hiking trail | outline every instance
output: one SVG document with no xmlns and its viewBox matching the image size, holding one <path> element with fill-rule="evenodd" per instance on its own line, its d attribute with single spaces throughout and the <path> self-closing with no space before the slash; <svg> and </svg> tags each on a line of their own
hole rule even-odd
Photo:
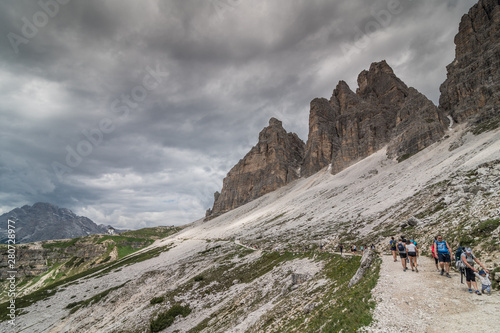
<svg viewBox="0 0 500 333">
<path fill-rule="evenodd" d="M 434 264 L 434 259 L 422 256 L 418 258 L 419 273 L 408 270 L 404 273 L 399 256 L 397 262 L 393 262 L 393 256 L 383 255 L 379 281 L 373 291 L 373 295 L 377 302 L 372 325 L 361 330 L 365 332 L 416 332 L 462 332 L 466 331 L 481 332 L 500 332 L 500 294 L 493 290 L 491 296 L 470 294 L 464 279 L 464 284 L 460 283 L 460 274 L 450 269 L 451 279 L 440 275 Z M 475 278 L 478 282 L 478 288 L 481 289 L 479 279 Z"/>
</svg>

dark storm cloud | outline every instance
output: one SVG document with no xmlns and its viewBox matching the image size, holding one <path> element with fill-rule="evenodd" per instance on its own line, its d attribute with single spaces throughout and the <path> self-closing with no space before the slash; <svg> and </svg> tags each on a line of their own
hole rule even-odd
<svg viewBox="0 0 500 333">
<path fill-rule="evenodd" d="M 445 66 L 452 61 L 454 52 L 453 40 L 461 17 L 475 1 L 431 1 L 391 0 L 335 2 L 323 0 L 269 1 L 224 0 L 148 1 L 65 1 L 61 0 L 23 1 L 5 0 L 0 6 L 0 213 L 21 205 L 44 201 L 67 207 L 100 223 L 132 228 L 163 224 L 181 224 L 200 218 L 212 203 L 214 191 L 220 190 L 225 173 L 257 142 L 258 134 L 272 116 L 282 120 L 285 128 L 307 140 L 309 101 L 316 97 L 329 97 L 339 80 L 346 80 L 355 91 L 357 74 L 375 61 L 386 59 L 401 79 L 422 92 L 437 104 L 440 85 L 445 78 Z"/>
</svg>

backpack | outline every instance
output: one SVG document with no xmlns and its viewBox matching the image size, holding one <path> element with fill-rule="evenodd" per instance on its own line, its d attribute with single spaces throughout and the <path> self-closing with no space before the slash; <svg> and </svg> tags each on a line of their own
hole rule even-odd
<svg viewBox="0 0 500 333">
<path fill-rule="evenodd" d="M 404 253 L 406 252 L 405 247 L 403 243 L 398 243 L 397 247 L 400 253 Z"/>
<path fill-rule="evenodd" d="M 446 241 L 438 242 L 436 240 L 435 244 L 437 245 L 436 248 L 438 253 L 441 253 L 448 254 L 448 250 L 446 244 L 447 244 Z"/>
<path fill-rule="evenodd" d="M 466 266 L 464 262 L 462 260 L 462 254 L 465 253 L 465 248 L 463 247 L 459 247 L 456 252 L 455 255 L 455 265 L 457 269 L 464 269 Z"/>
<path fill-rule="evenodd" d="M 465 253 L 465 248 L 463 247 L 459 247 L 456 252 L 455 255 L 455 265 L 456 267 L 459 271 L 461 275 L 461 283 L 463 283 L 463 277 L 465 274 L 465 270 L 466 266 L 462 259 L 462 254 Z"/>
<path fill-rule="evenodd" d="M 437 250 L 435 249 L 435 245 L 434 243 L 432 244 L 430 249 L 432 254 L 434 258 L 438 258 Z"/>
</svg>

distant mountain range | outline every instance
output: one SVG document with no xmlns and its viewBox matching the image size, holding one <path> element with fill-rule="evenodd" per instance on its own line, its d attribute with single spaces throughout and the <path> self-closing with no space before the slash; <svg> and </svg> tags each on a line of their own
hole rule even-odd
<svg viewBox="0 0 500 333">
<path fill-rule="evenodd" d="M 31 206 L 27 205 L 13 210 L 0 216 L 0 225 L 2 225 L 0 232 L 0 243 L 6 243 L 8 234 L 6 229 L 8 219 L 16 221 L 15 226 L 16 243 L 27 243 L 46 240 L 75 238 L 94 234 L 107 233 L 109 227 L 102 224 L 98 225 L 88 218 L 74 214 L 71 210 L 64 208 L 60 208 L 52 204 L 39 202 Z"/>
</svg>

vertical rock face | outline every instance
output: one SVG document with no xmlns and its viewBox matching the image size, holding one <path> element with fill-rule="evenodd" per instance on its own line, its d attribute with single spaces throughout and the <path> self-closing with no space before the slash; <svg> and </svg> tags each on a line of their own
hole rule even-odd
<svg viewBox="0 0 500 333">
<path fill-rule="evenodd" d="M 332 156 L 332 147 L 333 141 L 330 139 L 338 136 L 335 125 L 335 112 L 329 102 L 329 101 L 323 98 L 317 98 L 311 101 L 309 120 L 309 131 L 304 162 L 301 169 L 302 175 L 310 176 L 322 168 L 330 163 Z"/>
<path fill-rule="evenodd" d="M 449 113 L 456 121 L 461 122 L 473 115 L 488 116 L 497 113 L 500 108 L 500 42 L 500 0 L 481 0 L 470 9 L 468 14 L 463 16 L 459 27 L 459 31 L 455 38 L 456 50 L 455 60 L 447 68 L 447 79 L 441 86 L 440 108 Z"/>
<path fill-rule="evenodd" d="M 305 144 L 295 133 L 287 133 L 282 126 L 282 122 L 274 118 L 270 118 L 269 125 L 260 132 L 258 144 L 252 148 L 249 153 L 232 168 L 224 180 L 222 189 L 220 193 L 216 192 L 214 196 L 215 201 L 212 209 L 207 211 L 207 219 L 213 218 L 221 214 L 244 204 L 267 193 L 271 192 L 288 183 L 300 177 L 300 166 L 304 157 Z"/>
<path fill-rule="evenodd" d="M 408 87 L 395 75 L 386 61 L 371 64 L 369 71 L 362 71 L 358 77 L 358 88 L 355 94 L 343 80 L 336 87 L 330 100 L 316 99 L 311 102 L 311 111 L 309 121 L 309 134 L 302 175 L 309 176 L 330 164 L 332 173 L 336 173 L 377 151 L 388 144 L 388 157 L 397 158 L 415 153 L 441 138 L 444 134 L 445 124 L 442 114 L 434 104 L 416 90 Z"/>
</svg>

